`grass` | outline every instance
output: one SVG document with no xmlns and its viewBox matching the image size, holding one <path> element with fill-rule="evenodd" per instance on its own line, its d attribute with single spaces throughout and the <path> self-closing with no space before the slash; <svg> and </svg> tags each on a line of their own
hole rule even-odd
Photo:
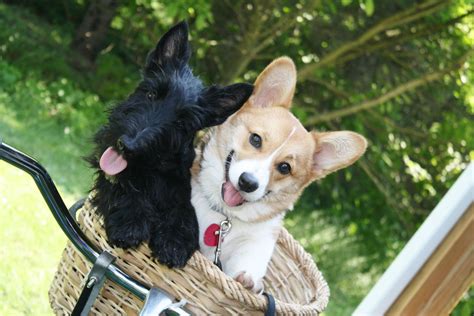
<svg viewBox="0 0 474 316">
<path fill-rule="evenodd" d="M 0 212 L 2 220 L 0 222 L 0 259 L 0 315 L 52 315 L 47 294 L 55 270 L 67 239 L 58 226 L 31 177 L 22 171 L 0 161 Z M 21 76 L 18 81 L 24 79 L 23 83 L 14 82 L 10 85 L 4 83 L 0 87 L 0 137 L 7 143 L 36 158 L 45 166 L 58 186 L 68 206 L 85 194 L 92 180 L 92 174 L 80 157 L 90 150 L 86 141 L 81 143 L 68 132 L 68 124 L 37 112 L 38 107 L 46 105 L 30 97 L 27 92 L 20 97 L 12 88 L 28 84 L 38 84 L 42 82 L 36 78 Z M 3 68 L 3 75 L 9 72 Z"/>
<path fill-rule="evenodd" d="M 2 220 L 0 222 L 0 255 L 1 259 L 0 264 L 0 315 L 47 315 L 52 314 L 48 301 L 47 292 L 62 251 L 66 242 L 66 238 L 58 226 L 31 178 L 23 172 L 3 162 L 0 162 L 0 204 Z M 66 199 L 69 203 L 73 200 L 73 196 L 65 194 Z"/>
</svg>

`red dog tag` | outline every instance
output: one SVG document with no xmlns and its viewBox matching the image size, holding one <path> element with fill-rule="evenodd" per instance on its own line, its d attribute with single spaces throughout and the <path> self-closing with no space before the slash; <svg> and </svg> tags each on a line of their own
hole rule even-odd
<svg viewBox="0 0 474 316">
<path fill-rule="evenodd" d="M 220 228 L 220 225 L 214 223 L 209 226 L 208 227 L 205 232 L 204 235 L 204 241 L 205 245 L 213 247 L 217 246 L 219 237 L 219 235 L 215 233 L 218 232 Z"/>
</svg>

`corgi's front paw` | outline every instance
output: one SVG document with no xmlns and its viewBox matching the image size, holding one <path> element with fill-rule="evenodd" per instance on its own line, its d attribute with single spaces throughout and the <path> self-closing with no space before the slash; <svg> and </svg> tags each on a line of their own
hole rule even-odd
<svg viewBox="0 0 474 316">
<path fill-rule="evenodd" d="M 257 280 L 254 280 L 250 274 L 251 273 L 249 273 L 245 271 L 240 271 L 234 279 L 238 282 L 240 283 L 246 288 L 256 293 L 260 293 L 261 292 L 263 288 L 263 284 L 261 279 Z"/>
</svg>

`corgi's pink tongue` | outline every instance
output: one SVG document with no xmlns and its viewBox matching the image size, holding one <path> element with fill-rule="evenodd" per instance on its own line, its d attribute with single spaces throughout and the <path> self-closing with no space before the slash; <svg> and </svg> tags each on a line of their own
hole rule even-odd
<svg viewBox="0 0 474 316">
<path fill-rule="evenodd" d="M 101 157 L 99 163 L 101 169 L 108 175 L 112 176 L 117 174 L 123 171 L 127 166 L 127 161 L 112 147 L 108 147 L 104 152 Z"/>
<path fill-rule="evenodd" d="M 241 204 L 245 201 L 238 191 L 235 188 L 230 181 L 227 181 L 223 184 L 222 189 L 222 195 L 223 199 L 228 206 L 233 207 L 237 206 Z"/>
</svg>

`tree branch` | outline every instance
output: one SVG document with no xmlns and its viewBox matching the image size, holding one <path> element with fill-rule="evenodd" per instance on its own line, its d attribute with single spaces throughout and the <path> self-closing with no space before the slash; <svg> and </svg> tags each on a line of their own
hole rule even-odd
<svg viewBox="0 0 474 316">
<path fill-rule="evenodd" d="M 313 77 L 309 78 L 308 79 L 308 80 L 324 87 L 335 95 L 344 99 L 349 100 L 350 96 L 349 94 L 348 94 L 344 91 L 324 80 L 323 80 Z"/>
<path fill-rule="evenodd" d="M 285 16 L 280 18 L 278 22 L 271 26 L 265 26 L 261 19 L 261 12 L 264 10 L 254 10 L 255 19 L 262 23 L 258 23 L 258 30 L 253 30 L 254 32 L 253 36 L 246 36 L 249 38 L 239 50 L 243 52 L 238 61 L 233 63 L 236 65 L 224 77 L 224 82 L 230 83 L 240 76 L 248 67 L 249 64 L 257 57 L 259 53 L 271 44 L 279 34 L 283 34 L 297 23 L 297 16 L 312 6 L 313 6 L 315 1 L 308 1 L 306 5 Z M 272 3 L 269 7 L 273 7 Z"/>
<path fill-rule="evenodd" d="M 315 70 L 333 63 L 345 54 L 364 44 L 381 32 L 394 27 L 414 21 L 439 10 L 444 6 L 448 4 L 451 0 L 430 0 L 411 7 L 397 14 L 391 16 L 381 21 L 374 26 L 370 28 L 364 33 L 356 39 L 343 45 L 324 56 L 316 63 L 308 65 L 300 70 L 298 75 L 299 81 L 305 80 L 313 74 Z"/>
<path fill-rule="evenodd" d="M 441 79 L 446 74 L 461 67 L 469 57 L 474 53 L 474 49 L 471 49 L 450 67 L 427 74 L 419 78 L 409 81 L 398 86 L 392 90 L 374 99 L 364 101 L 358 104 L 341 109 L 308 118 L 305 125 L 313 125 L 317 123 L 329 121 L 356 113 L 362 111 L 370 109 L 379 105 L 402 94 L 415 89 L 430 82 Z"/>
<path fill-rule="evenodd" d="M 397 44 L 399 44 L 424 36 L 428 34 L 434 34 L 441 31 L 445 29 L 449 26 L 457 23 L 466 17 L 471 15 L 474 11 L 474 10 L 470 10 L 464 14 L 442 23 L 435 24 L 429 27 L 425 27 L 421 29 L 416 32 L 408 34 L 401 34 L 387 40 L 381 40 L 374 42 L 368 43 L 367 47 L 360 47 L 356 49 L 352 52 L 340 58 L 334 62 L 334 65 L 339 64 L 343 64 L 360 56 L 364 54 L 372 53 L 372 52 L 384 49 L 388 47 L 392 47 Z"/>
<path fill-rule="evenodd" d="M 378 120 L 382 121 L 386 124 L 391 126 L 393 129 L 397 130 L 402 133 L 405 134 L 415 137 L 424 139 L 428 138 L 428 134 L 420 132 L 411 128 L 400 126 L 392 120 L 378 113 L 372 109 L 368 109 L 370 110 L 366 110 L 372 115 L 375 116 Z"/>
</svg>

